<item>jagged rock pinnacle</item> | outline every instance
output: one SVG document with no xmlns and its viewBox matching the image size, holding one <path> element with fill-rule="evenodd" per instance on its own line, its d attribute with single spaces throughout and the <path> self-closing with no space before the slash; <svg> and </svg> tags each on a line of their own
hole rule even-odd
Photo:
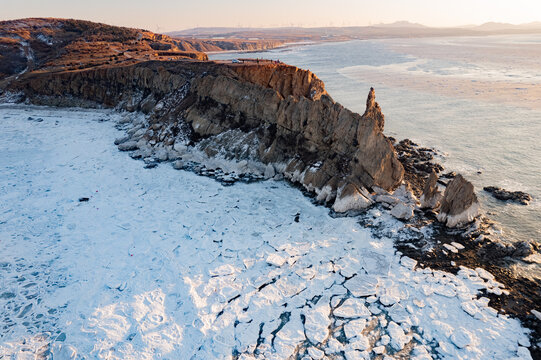
<svg viewBox="0 0 541 360">
<path fill-rule="evenodd" d="M 375 91 L 373 87 L 371 87 L 367 98 L 366 106 L 366 110 L 368 110 L 373 108 L 376 106 L 375 95 Z"/>
<path fill-rule="evenodd" d="M 384 116 L 382 113 L 378 103 L 375 100 L 375 91 L 373 87 L 371 87 L 367 98 L 366 105 L 366 110 L 362 117 L 368 117 L 372 119 L 376 122 L 378 129 L 383 133 L 384 127 Z"/>
</svg>

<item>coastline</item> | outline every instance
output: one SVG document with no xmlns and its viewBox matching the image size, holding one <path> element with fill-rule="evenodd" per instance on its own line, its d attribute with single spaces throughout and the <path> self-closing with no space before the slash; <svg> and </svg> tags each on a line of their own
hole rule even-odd
<svg viewBox="0 0 541 360">
<path fill-rule="evenodd" d="M 504 225 L 504 230 L 518 240 L 537 239 L 539 234 L 536 225 L 540 220 L 536 213 L 540 205 L 540 192 L 533 175 L 538 169 L 534 164 L 538 155 L 536 149 L 528 150 L 535 141 L 531 134 L 537 133 L 539 126 L 535 126 L 540 113 L 522 106 L 521 97 L 511 96 L 503 102 L 489 101 L 477 102 L 477 98 L 463 99 L 459 97 L 439 95 L 440 89 L 435 87 L 432 92 L 425 89 L 413 90 L 407 87 L 383 86 L 377 76 L 368 75 L 369 82 L 362 78 L 349 79 L 335 74 L 335 69 L 343 66 L 338 59 L 336 65 L 327 66 L 319 64 L 324 60 L 331 62 L 333 53 L 345 54 L 350 47 L 352 54 L 371 51 L 383 56 L 388 54 L 370 46 L 356 46 L 351 45 L 321 46 L 316 49 L 302 51 L 302 56 L 290 55 L 267 55 L 272 58 L 279 56 L 281 60 L 297 64 L 321 74 L 329 90 L 338 101 L 357 112 L 363 112 L 363 90 L 375 84 L 385 114 L 389 120 L 386 133 L 397 138 L 407 137 L 421 144 L 441 149 L 445 158 L 441 161 L 450 169 L 465 174 L 478 190 L 479 199 L 488 212 L 497 213 L 498 221 Z M 494 185 L 513 190 L 522 190 L 533 195 L 533 201 L 527 206 L 519 207 L 496 200 L 480 189 Z M 513 37 L 499 39 L 505 43 L 511 42 Z M 375 73 L 380 73 L 376 62 L 373 66 Z M 501 136 L 514 141 L 502 141 Z M 392 58 L 391 62 L 403 60 Z M 430 46 L 425 52 L 432 51 Z M 415 40 L 412 46 L 419 44 Z M 315 60 L 319 55 L 320 61 Z"/>
<path fill-rule="evenodd" d="M 326 91 L 323 82 L 311 72 L 283 64 L 271 63 L 236 66 L 183 58 L 177 61 L 141 61 L 129 66 L 115 65 L 61 72 L 29 72 L 14 80 L 2 95 L 18 102 L 57 106 L 60 113 L 64 107 L 110 108 L 109 116 L 124 133 L 113 144 L 144 166 L 143 172 L 136 170 L 132 174 L 163 174 L 160 163 L 169 163 L 175 168 L 218 180 L 213 186 L 207 180 L 191 177 L 194 187 L 200 189 L 199 180 L 215 190 L 218 201 L 220 191 L 238 197 L 236 186 L 250 186 L 267 191 L 275 181 L 282 190 L 292 185 L 303 192 L 295 195 L 296 203 L 311 204 L 282 222 L 295 227 L 308 226 L 298 236 L 308 236 L 317 222 L 303 223 L 305 213 L 318 212 L 338 223 L 346 224 L 351 233 L 333 237 L 337 228 L 328 223 L 327 234 L 346 251 L 352 246 L 359 256 L 333 255 L 327 250 L 316 250 L 325 259 L 333 284 L 323 282 L 323 289 L 306 287 L 317 294 L 332 289 L 328 303 L 331 316 L 346 303 L 364 314 L 364 306 L 389 315 L 395 324 L 386 330 L 398 344 L 412 337 L 425 346 L 431 346 L 413 335 L 417 332 L 414 317 L 399 331 L 395 325 L 406 321 L 402 316 L 403 305 L 414 298 L 409 295 L 422 292 L 435 303 L 448 297 L 453 314 L 461 306 L 475 324 L 477 320 L 508 321 L 509 317 L 490 310 L 490 306 L 518 318 L 533 331 L 530 343 L 522 338 L 516 351 L 521 356 L 521 347 L 528 346 L 533 356 L 538 356 L 540 331 L 535 306 L 541 302 L 538 283 L 510 273 L 508 263 L 539 251 L 537 244 L 524 242 L 508 245 L 499 242 L 500 232 L 486 217 L 467 213 L 479 205 L 471 184 L 460 176 L 443 175 L 438 181 L 446 188 L 442 202 L 453 198 L 446 191 L 458 183 L 460 204 L 454 211 L 421 208 L 431 170 L 437 173 L 444 169 L 434 161 L 433 150 L 420 148 L 410 141 L 398 142 L 383 134 L 385 119 L 371 88 L 364 113 L 352 112 L 333 100 Z M 277 291 L 288 291 L 290 285 L 279 282 L 281 274 L 291 279 L 290 266 L 300 277 L 312 267 L 299 268 L 303 258 L 280 247 L 291 239 L 291 234 L 277 243 L 268 238 L 278 226 L 270 229 L 259 249 L 266 249 L 264 256 L 244 253 L 238 238 L 232 238 L 234 248 L 221 248 L 223 240 L 211 233 L 187 234 L 198 239 L 214 240 L 200 251 L 203 258 L 211 248 L 217 257 L 205 260 L 216 266 L 215 259 L 228 259 L 232 249 L 238 257 L 257 256 L 263 265 L 275 266 L 279 276 L 254 285 L 256 293 L 227 294 L 222 300 L 236 304 L 236 299 L 248 303 L 251 296 L 259 296 L 281 284 Z M 288 310 L 277 315 L 281 322 L 265 339 L 276 352 L 275 339 L 294 341 L 288 335 L 301 330 L 298 321 L 305 326 L 306 314 L 297 314 L 288 301 L 284 306 Z M 61 116 L 54 123 L 39 116 L 28 116 L 24 124 L 24 112 L 18 122 L 4 117 L 17 135 L 17 127 L 42 130 L 46 135 L 62 122 Z M 341 335 L 349 322 L 333 316 L 336 334 L 321 343 L 329 348 L 350 345 L 351 341 Z M 456 328 L 449 356 L 458 354 L 464 348 L 475 343 L 476 335 Z M 367 295 L 350 281 L 361 276 L 360 270 L 379 279 Z M 216 317 L 193 327 L 200 330 L 215 323 L 227 330 L 232 323 L 222 324 L 225 306 L 220 313 L 215 305 L 205 313 Z M 439 223 L 436 212 L 468 224 L 448 229 Z M 127 154 L 110 152 L 115 147 L 102 141 L 91 145 L 104 147 L 115 160 L 127 159 Z M 370 263 L 371 256 L 389 264 L 390 273 L 380 273 Z M 243 263 L 229 263 L 251 279 L 256 275 L 243 259 Z M 109 290 L 122 292 L 126 287 L 115 280 L 107 284 Z M 448 317 L 437 312 L 431 315 L 414 302 L 425 318 Z M 205 294 L 190 292 L 197 308 Z M 407 273 L 414 281 L 399 281 L 399 273 Z M 388 351 L 403 351 L 406 344 L 387 347 Z M 50 108 L 23 108 L 24 111 L 55 111 Z M 445 338 L 437 337 L 440 348 L 446 353 Z M 261 325 L 254 353 L 258 351 L 263 329 Z M 243 322 L 240 310 L 228 315 Z M 209 227 L 202 212 L 201 229 Z M 81 136 L 90 144 L 93 138 L 83 132 Z M 184 185 L 189 184 L 185 172 L 180 172 Z M 418 284 L 431 283 L 433 278 L 437 284 L 426 288 Z M 109 120 L 93 118 L 86 125 Z M 264 205 L 247 213 L 256 216 Z M 214 208 L 206 214 L 217 214 L 224 209 Z M 79 203 L 89 201 L 91 197 L 80 197 Z M 388 323 L 381 319 L 380 328 L 387 328 Z M 58 127 L 69 134 L 71 127 Z M 403 299 L 403 285 L 409 289 Z M 279 351 L 291 351 L 289 344 Z M 367 246 L 372 247 L 368 255 L 363 249 Z M 343 258 L 352 263 L 339 265 Z M 269 200 L 258 198 L 260 205 Z M 422 331 L 416 334 L 422 339 L 425 335 Z M 320 301 L 306 298 L 315 305 Z M 176 189 L 181 199 L 183 189 Z M 365 234 L 357 239 L 353 233 Z M 68 231 L 62 239 L 69 241 Z M 343 245 L 341 236 L 349 239 Z"/>
</svg>

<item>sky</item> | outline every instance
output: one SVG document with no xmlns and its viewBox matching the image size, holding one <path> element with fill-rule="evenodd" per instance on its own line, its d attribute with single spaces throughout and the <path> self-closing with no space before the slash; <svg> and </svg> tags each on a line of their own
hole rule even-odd
<svg viewBox="0 0 541 360">
<path fill-rule="evenodd" d="M 431 26 L 442 27 L 485 23 L 491 21 L 517 24 L 541 20 L 541 0 L 347 0 L 152 0 L 0 0 L 0 19 L 5 20 L 32 17 L 54 17 L 83 19 L 115 25 L 142 28 L 157 32 L 163 32 L 196 27 L 269 27 L 292 26 L 314 27 L 319 26 L 361 26 L 405 20 Z"/>
</svg>

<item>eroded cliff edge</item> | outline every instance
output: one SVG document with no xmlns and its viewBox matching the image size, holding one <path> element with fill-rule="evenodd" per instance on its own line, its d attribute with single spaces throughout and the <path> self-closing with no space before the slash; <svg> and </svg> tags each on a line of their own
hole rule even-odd
<svg viewBox="0 0 541 360">
<path fill-rule="evenodd" d="M 69 106 L 107 106 L 147 114 L 148 123 L 125 145 L 133 150 L 149 145 L 157 150 L 172 153 L 184 147 L 205 141 L 208 146 L 201 149 L 209 154 L 219 152 L 232 159 L 258 161 L 268 166 L 267 171 L 279 173 L 316 193 L 321 201 L 332 204 L 343 191 L 360 195 L 378 187 L 390 191 L 401 184 L 404 171 L 391 142 L 383 133 L 383 116 L 375 100 L 369 101 L 367 111 L 361 116 L 334 102 L 324 89 L 324 84 L 311 72 L 287 65 L 271 63 L 240 66 L 207 62 L 187 61 L 163 62 L 155 61 L 126 66 L 51 73 L 30 73 L 11 83 L 6 91 L 34 104 Z M 241 142 L 245 148 L 243 152 L 220 140 L 228 132 L 235 132 L 236 143 Z"/>
</svg>

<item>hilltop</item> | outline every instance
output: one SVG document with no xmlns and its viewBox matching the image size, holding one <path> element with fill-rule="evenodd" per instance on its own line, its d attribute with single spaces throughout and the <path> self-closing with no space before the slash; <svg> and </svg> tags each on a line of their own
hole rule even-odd
<svg viewBox="0 0 541 360">
<path fill-rule="evenodd" d="M 149 60 L 179 60 L 184 59 L 207 60 L 206 51 L 243 50 L 255 50 L 278 46 L 283 42 L 275 41 L 213 40 L 185 39 L 174 39 L 166 35 L 153 33 L 147 30 L 113 26 L 81 20 L 48 18 L 32 18 L 0 22 L 0 80 L 5 77 L 39 69 L 43 71 L 57 71 L 76 70 L 97 67 L 123 66 Z"/>
</svg>

